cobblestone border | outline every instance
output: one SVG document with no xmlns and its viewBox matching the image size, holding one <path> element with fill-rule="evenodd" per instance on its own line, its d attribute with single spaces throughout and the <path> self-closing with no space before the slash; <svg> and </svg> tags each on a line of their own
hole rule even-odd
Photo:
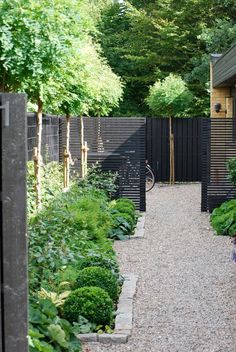
<svg viewBox="0 0 236 352">
<path fill-rule="evenodd" d="M 94 342 L 119 344 L 127 343 L 128 339 L 132 332 L 133 318 L 133 304 L 136 293 L 137 286 L 138 276 L 131 274 L 123 275 L 124 280 L 121 293 L 118 304 L 115 322 L 115 328 L 113 334 L 99 334 L 95 333 L 85 334 L 80 334 L 76 336 L 81 342 L 86 343 Z"/>
<path fill-rule="evenodd" d="M 146 213 L 144 212 L 139 214 L 142 215 L 139 217 L 135 231 L 134 235 L 130 236 L 130 239 L 133 239 L 144 238 L 145 234 L 145 229 Z"/>
</svg>

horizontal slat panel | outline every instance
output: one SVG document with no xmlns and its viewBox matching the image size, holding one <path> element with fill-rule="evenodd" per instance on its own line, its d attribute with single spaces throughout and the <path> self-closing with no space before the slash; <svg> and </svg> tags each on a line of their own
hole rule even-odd
<svg viewBox="0 0 236 352">
<path fill-rule="evenodd" d="M 145 155 L 146 137 L 145 130 L 146 120 L 143 118 L 100 118 L 84 118 L 84 136 L 89 148 L 88 161 L 90 165 L 99 160 L 105 170 L 117 171 L 119 174 L 119 195 L 123 197 L 128 197 L 134 201 L 138 209 L 144 211 L 146 206 L 145 195 Z M 75 161 L 74 169 L 78 170 L 80 157 L 80 118 L 73 118 L 71 121 L 70 148 L 72 157 Z M 63 146 L 65 144 L 66 128 L 65 119 L 62 118 L 60 124 L 60 160 L 62 160 Z M 102 149 L 104 152 L 97 153 Z"/>
</svg>

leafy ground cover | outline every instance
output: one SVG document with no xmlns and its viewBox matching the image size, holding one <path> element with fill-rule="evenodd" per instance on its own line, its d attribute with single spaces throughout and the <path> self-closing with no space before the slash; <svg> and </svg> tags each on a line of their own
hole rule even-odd
<svg viewBox="0 0 236 352">
<path fill-rule="evenodd" d="M 137 219 L 134 203 L 127 199 L 111 200 L 111 196 L 115 194 L 115 175 L 110 173 L 104 173 L 97 167 L 91 170 L 86 181 L 74 182 L 69 192 L 61 192 L 61 178 L 60 165 L 53 163 L 45 166 L 45 178 L 43 196 L 43 205 L 40 211 L 36 212 L 33 184 L 32 164 L 29 165 L 28 191 L 29 205 L 28 209 L 29 255 L 30 311 L 30 352 L 37 351 L 49 352 L 53 351 L 72 352 L 80 351 L 80 346 L 75 334 L 96 331 L 111 332 L 114 324 L 115 312 L 122 281 L 113 246 L 113 238 L 125 239 L 133 233 Z"/>
<path fill-rule="evenodd" d="M 236 200 L 235 199 L 228 201 L 224 202 L 221 206 L 215 209 L 214 210 L 211 216 L 211 223 L 216 233 L 216 234 L 221 235 L 236 236 Z M 236 158 L 231 158 L 227 163 L 228 174 L 228 178 L 231 183 L 235 186 L 236 186 Z"/>
<path fill-rule="evenodd" d="M 232 258 L 236 263 L 236 199 L 232 199 L 232 200 L 224 202 L 221 206 L 215 209 L 214 210 L 211 215 L 211 224 L 217 235 L 221 235 L 233 237 L 233 242 L 234 246 L 232 254 Z M 236 158 L 231 158 L 226 164 L 228 171 L 228 178 L 231 183 L 236 187 Z"/>
</svg>

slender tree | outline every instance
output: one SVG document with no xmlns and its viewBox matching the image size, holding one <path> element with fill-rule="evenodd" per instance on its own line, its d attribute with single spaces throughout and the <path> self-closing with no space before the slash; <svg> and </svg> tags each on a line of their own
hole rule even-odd
<svg viewBox="0 0 236 352">
<path fill-rule="evenodd" d="M 175 182 L 174 169 L 175 169 L 174 156 L 174 139 L 172 121 L 173 117 L 186 117 L 186 110 L 189 106 L 192 99 L 192 94 L 188 89 L 185 83 L 180 76 L 171 74 L 162 81 L 158 81 L 150 88 L 149 95 L 146 100 L 147 103 L 151 110 L 160 117 L 169 117 L 169 130 L 170 152 L 170 182 L 171 184 Z"/>
<path fill-rule="evenodd" d="M 1 81 L 0 85 L 2 91 L 24 91 L 28 94 L 29 100 L 37 104 L 37 148 L 35 157 L 36 159 L 36 179 L 37 201 L 39 206 L 41 202 L 41 166 L 42 162 L 41 151 L 42 120 L 43 104 L 51 104 L 53 96 L 57 89 L 55 82 L 55 74 L 60 66 L 63 65 L 64 60 L 68 53 L 68 49 L 73 45 L 73 37 L 78 34 L 80 19 L 78 15 L 78 1 L 74 0 L 63 0 L 52 2 L 48 0 L 37 1 L 37 0 L 7 0 L 0 3 L 0 28 L 1 32 L 0 41 L 0 63 Z"/>
</svg>

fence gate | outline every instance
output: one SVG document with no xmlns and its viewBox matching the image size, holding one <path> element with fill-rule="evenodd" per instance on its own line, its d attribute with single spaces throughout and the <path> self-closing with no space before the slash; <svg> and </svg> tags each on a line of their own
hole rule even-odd
<svg viewBox="0 0 236 352">
<path fill-rule="evenodd" d="M 0 352 L 28 352 L 27 328 L 27 282 L 26 219 L 26 99 L 24 95 L 20 94 L 0 94 L 0 195 L 0 275 L 1 285 L 0 310 Z"/>
<path fill-rule="evenodd" d="M 146 207 L 145 180 L 145 158 L 146 152 L 145 148 L 146 142 L 146 118 L 121 118 L 107 117 L 105 118 L 84 118 L 84 131 L 85 139 L 88 143 L 89 150 L 88 157 L 89 164 L 93 164 L 97 161 L 101 163 L 104 169 L 117 171 L 119 174 L 119 196 L 123 197 L 127 197 L 133 200 L 140 211 L 145 211 Z M 80 159 L 80 119 L 74 117 L 71 121 L 71 127 L 70 150 L 75 163 L 74 167 L 78 170 Z M 60 160 L 62 160 L 63 154 L 63 145 L 65 145 L 66 128 L 65 119 L 61 119 L 60 132 Z"/>
<path fill-rule="evenodd" d="M 203 118 L 173 118 L 174 147 L 175 153 L 174 157 L 175 159 L 175 180 L 178 182 L 190 182 L 201 181 L 201 159 L 202 137 L 202 128 Z M 157 176 L 158 181 L 164 182 L 169 181 L 170 177 L 169 137 L 169 120 L 166 118 L 147 118 L 147 158 Z"/>
</svg>

